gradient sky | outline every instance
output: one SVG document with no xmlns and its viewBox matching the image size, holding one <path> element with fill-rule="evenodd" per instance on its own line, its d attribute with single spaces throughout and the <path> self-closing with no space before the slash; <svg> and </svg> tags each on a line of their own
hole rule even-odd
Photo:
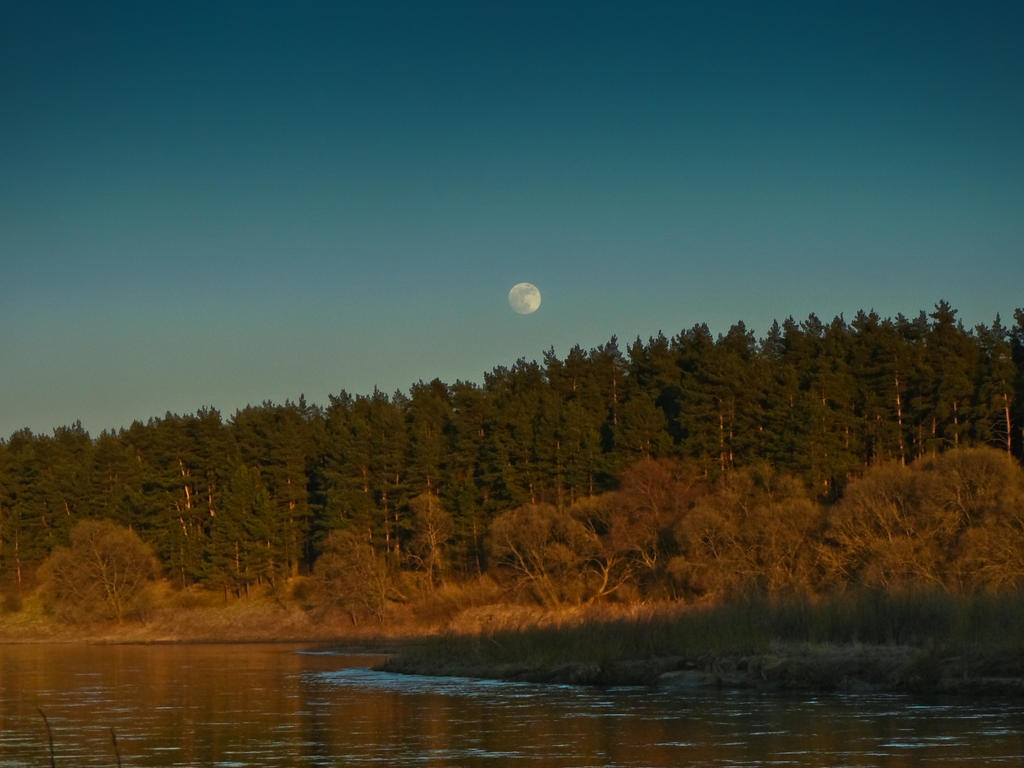
<svg viewBox="0 0 1024 768">
<path fill-rule="evenodd" d="M 1024 305 L 1024 2 L 513 2 L 0 2 L 0 439 L 25 426 L 40 434 L 79 419 L 91 433 L 210 404 L 228 417 L 245 404 L 299 398 L 326 405 L 328 393 L 407 390 L 417 379 L 480 380 L 487 369 L 554 350 L 677 332 L 704 321 L 718 334 L 741 319 L 761 337 L 775 318 L 852 315 L 860 308 L 911 315 L 947 299 L 969 326 Z M 541 311 L 524 317 L 509 310 L 506 292 L 516 281 L 534 282 L 544 294 Z"/>
</svg>

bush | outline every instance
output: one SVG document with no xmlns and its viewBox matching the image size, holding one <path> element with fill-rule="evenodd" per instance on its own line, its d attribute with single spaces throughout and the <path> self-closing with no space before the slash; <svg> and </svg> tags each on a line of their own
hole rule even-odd
<svg viewBox="0 0 1024 768">
<path fill-rule="evenodd" d="M 19 612 L 22 608 L 22 602 L 21 595 L 16 591 L 11 590 L 4 593 L 0 610 L 4 613 L 14 613 Z"/>
<path fill-rule="evenodd" d="M 55 549 L 40 568 L 46 607 L 60 619 L 77 623 L 101 619 L 114 619 L 120 622 L 141 608 L 146 588 L 158 574 L 157 561 L 151 549 L 132 530 L 119 526 L 108 520 L 83 520 L 71 532 L 71 546 Z"/>
<path fill-rule="evenodd" d="M 384 554 L 377 551 L 366 537 L 362 537 L 353 531 L 331 531 L 323 544 L 323 552 L 314 564 L 314 580 L 325 602 L 348 612 L 353 623 L 357 623 L 361 614 L 370 614 L 382 623 L 388 601 L 401 597 L 395 582 L 395 571 Z"/>
</svg>

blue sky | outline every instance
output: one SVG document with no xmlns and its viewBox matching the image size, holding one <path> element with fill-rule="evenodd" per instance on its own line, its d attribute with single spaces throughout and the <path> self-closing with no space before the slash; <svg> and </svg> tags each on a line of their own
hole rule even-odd
<svg viewBox="0 0 1024 768">
<path fill-rule="evenodd" d="M 328 393 L 404 389 L 419 379 L 478 380 L 493 366 L 620 338 L 621 343 L 706 322 L 716 334 L 741 319 L 761 336 L 775 318 L 851 315 L 861 308 L 910 315 L 948 299 L 969 326 L 1024 304 L 1024 5 L 1014 2 L 517 3 L 0 2 L 0 439 L 25 426 L 41 434 L 79 419 L 91 433 L 210 404 L 228 416 L 245 404 L 299 398 L 326 404 Z M 536 283 L 545 299 L 536 315 L 516 316 L 505 302 L 509 287 L 522 280 Z"/>
</svg>

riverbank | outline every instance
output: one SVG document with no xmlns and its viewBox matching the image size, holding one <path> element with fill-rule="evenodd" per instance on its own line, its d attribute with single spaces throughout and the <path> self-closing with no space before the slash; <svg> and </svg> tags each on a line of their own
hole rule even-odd
<svg viewBox="0 0 1024 768">
<path fill-rule="evenodd" d="M 908 646 L 881 646 L 847 645 L 837 646 L 779 645 L 764 653 L 735 653 L 614 659 L 603 663 L 572 662 L 532 664 L 514 662 L 489 664 L 450 657 L 443 659 L 408 658 L 402 651 L 378 667 L 383 671 L 407 674 L 468 677 L 532 683 L 609 686 L 653 686 L 684 691 L 715 689 L 801 690 L 831 692 L 877 692 L 1024 696 L 1024 675 L 1019 668 L 1019 656 L 1014 653 L 972 659 L 959 655 L 946 655 Z"/>
<path fill-rule="evenodd" d="M 154 583 L 122 621 L 75 622 L 62 619 L 46 608 L 42 589 L 27 590 L 24 595 L 0 599 L 0 643 L 65 642 L 122 643 L 219 642 L 314 642 L 343 644 L 377 639 L 398 640 L 458 632 L 469 633 L 497 626 L 536 626 L 551 622 L 553 614 L 540 608 L 502 603 L 501 589 L 488 580 L 466 585 L 455 585 L 418 593 L 410 589 L 410 596 L 400 602 L 390 600 L 382 614 L 344 610 L 318 598 L 308 579 L 299 577 L 274 587 L 253 587 L 244 595 L 232 595 L 200 588 L 174 589 L 165 581 Z M 578 614 L 579 609 L 560 611 L 559 616 Z"/>
<path fill-rule="evenodd" d="M 113 621 L 72 624 L 60 621 L 44 611 L 35 596 L 28 597 L 18 611 L 0 612 L 0 643 L 113 643 L 302 642 L 338 644 L 423 635 L 406 621 L 398 620 L 388 625 L 371 622 L 354 623 L 349 615 L 339 612 L 311 611 L 292 600 L 283 600 L 268 592 L 256 593 L 247 598 L 225 598 L 214 593 L 196 591 L 176 594 L 155 604 L 142 616 L 120 622 Z"/>
<path fill-rule="evenodd" d="M 550 611 L 540 607 L 502 602 L 500 589 L 490 583 L 446 587 L 389 604 L 382 616 L 355 614 L 308 599 L 308 584 L 299 578 L 280 589 L 254 588 L 245 596 L 230 596 L 195 587 L 184 590 L 171 589 L 165 582 L 152 587 L 142 608 L 123 621 L 65 622 L 46 610 L 40 591 L 31 591 L 15 602 L 0 605 L 0 643 L 67 642 L 117 643 L 228 642 L 312 642 L 341 645 L 370 640 L 400 641 L 452 634 L 473 634 L 504 629 L 576 624 L 592 613 L 579 606 Z"/>
<path fill-rule="evenodd" d="M 90 625 L 67 625 L 46 614 L 38 603 L 30 599 L 17 611 L 0 614 L 0 643 L 66 642 L 109 643 L 304 642 L 335 646 L 384 643 L 398 650 L 381 668 L 399 673 L 606 686 L 658 686 L 684 690 L 704 688 L 751 688 L 775 690 L 878 691 L 1024 696 L 1024 599 L 1021 595 L 956 597 L 940 594 L 858 593 L 817 600 L 768 601 L 746 600 L 710 605 L 608 605 L 545 611 L 537 607 L 499 603 L 467 605 L 447 611 L 411 606 L 389 613 L 387 620 L 355 623 L 347 613 L 311 610 L 268 591 L 230 600 L 208 592 L 189 592 L 158 601 L 140 620 Z"/>
<path fill-rule="evenodd" d="M 745 601 L 711 606 L 669 606 L 637 611 L 633 617 L 616 619 L 586 618 L 574 624 L 496 630 L 429 638 L 404 646 L 380 668 L 398 673 L 459 676 L 533 682 L 611 686 L 638 685 L 687 689 L 708 688 L 754 688 L 772 690 L 867 691 L 1024 696 L 1024 607 L 1019 596 L 955 598 L 943 595 L 887 595 L 876 593 L 835 597 L 814 603 Z"/>
</svg>

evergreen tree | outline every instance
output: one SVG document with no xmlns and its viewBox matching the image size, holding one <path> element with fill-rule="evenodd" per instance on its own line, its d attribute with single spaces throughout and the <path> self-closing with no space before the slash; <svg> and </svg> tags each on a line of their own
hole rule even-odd
<svg viewBox="0 0 1024 768">
<path fill-rule="evenodd" d="M 409 488 L 418 493 L 425 492 L 436 492 L 447 483 L 443 468 L 448 454 L 452 427 L 452 409 L 448 387 L 437 378 L 427 384 L 421 381 L 412 386 L 406 415 L 408 439 L 408 467 L 406 471 Z"/>
<path fill-rule="evenodd" d="M 209 583 L 236 594 L 248 593 L 251 586 L 260 583 L 273 583 L 282 572 L 280 557 L 280 527 L 271 497 L 259 469 L 239 462 L 232 469 L 223 497 L 223 503 L 211 532 Z"/>
<path fill-rule="evenodd" d="M 627 385 L 626 378 L 628 373 L 626 363 L 618 345 L 617 337 L 613 336 L 608 343 L 590 350 L 588 355 L 592 380 L 591 386 L 588 390 L 588 401 L 587 408 L 591 409 L 595 418 L 600 417 L 601 444 L 602 452 L 600 466 L 595 468 L 601 479 L 600 485 L 605 488 L 610 484 L 607 478 L 615 473 L 618 468 L 615 455 L 616 435 L 620 420 L 622 405 L 625 399 Z"/>
<path fill-rule="evenodd" d="M 1010 332 L 1010 340 L 1011 356 L 1016 372 L 1013 388 L 1016 393 L 1024 393 L 1024 309 L 1017 308 L 1014 313 L 1015 323 Z M 1014 455 L 1024 462 L 1024 396 L 1017 398 L 1011 405 L 1011 416 L 1012 432 L 1011 443 Z"/>
<path fill-rule="evenodd" d="M 400 552 L 399 525 L 403 508 L 406 507 L 405 466 L 408 443 L 405 410 L 407 398 L 397 392 L 393 399 L 376 389 L 372 396 L 358 396 L 348 402 L 335 401 L 327 414 L 327 443 L 337 460 L 328 464 L 332 478 L 327 491 L 335 527 L 356 528 L 372 543 L 380 545 L 384 552 Z"/>
<path fill-rule="evenodd" d="M 449 549 L 453 567 L 463 573 L 481 575 L 485 557 L 484 536 L 489 522 L 483 517 L 488 500 L 484 494 L 490 491 L 483 485 L 484 451 L 488 438 L 495 428 L 493 402 L 480 387 L 468 382 L 457 381 L 451 388 L 451 444 L 447 461 L 449 482 L 442 494 L 443 504 L 453 517 L 453 542 Z"/>
<path fill-rule="evenodd" d="M 697 459 L 708 473 L 722 471 L 725 463 L 724 416 L 722 409 L 721 383 L 716 368 L 714 340 L 706 324 L 700 324 L 687 331 L 681 332 L 675 341 L 677 360 L 680 368 L 684 405 L 679 417 L 684 455 Z"/>
<path fill-rule="evenodd" d="M 628 351 L 630 360 L 629 370 L 631 394 L 638 389 L 644 391 L 647 395 L 664 414 L 666 430 L 670 439 L 670 445 L 679 443 L 683 438 L 681 415 L 685 406 L 683 383 L 675 343 L 669 341 L 660 330 L 658 335 L 649 339 L 645 346 L 638 337 Z"/>
<path fill-rule="evenodd" d="M 623 356 L 615 338 L 595 349 L 572 346 L 563 360 L 550 348 L 540 364 L 523 359 L 484 374 L 484 383 L 419 381 L 407 393 L 332 396 L 325 411 L 300 401 L 248 406 L 225 423 L 215 409 L 151 419 L 92 440 L 78 423 L 39 437 L 24 429 L 0 444 L 0 578 L 10 585 L 31 585 L 36 569 L 82 519 L 101 518 L 129 528 L 153 546 L 173 585 L 201 583 L 236 594 L 310 570 L 330 540 L 337 576 L 348 551 L 381 577 L 356 584 L 378 612 L 397 593 L 396 568 L 420 568 L 435 585 L 441 575 L 476 576 L 489 572 L 487 533 L 514 508 L 550 529 L 543 557 L 565 556 L 577 571 L 567 584 L 544 587 L 548 600 L 584 599 L 627 588 L 649 595 L 696 591 L 693 530 L 679 539 L 670 530 L 698 505 L 708 538 L 699 546 L 730 546 L 744 583 L 772 589 L 809 580 L 806 569 L 775 546 L 787 540 L 775 523 L 789 515 L 795 531 L 816 519 L 805 504 L 789 503 L 800 494 L 838 504 L 834 541 L 814 551 L 824 556 L 856 546 L 863 562 L 831 558 L 833 570 L 888 583 L 924 577 L 961 588 L 976 585 L 959 555 L 937 558 L 936 545 L 961 548 L 993 577 L 983 584 L 1011 584 L 1013 556 L 1002 540 L 1018 541 L 1012 501 L 979 514 L 984 524 L 951 509 L 942 469 L 909 481 L 891 466 L 960 467 L 943 453 L 984 443 L 1021 457 L 1024 414 L 1024 310 L 1016 310 L 1012 329 L 999 320 L 967 332 L 948 303 L 940 301 L 930 313 L 884 319 L 872 311 L 824 324 L 816 316 L 774 324 L 761 342 L 740 322 L 715 339 L 706 325 L 633 343 Z M 703 486 L 716 481 L 716 499 L 698 501 L 675 480 L 665 481 L 690 505 L 669 515 L 672 525 L 644 523 L 641 477 L 680 459 Z M 870 566 L 861 511 L 891 516 L 886 488 L 930 541 L 901 533 L 903 551 Z M 757 575 L 776 556 L 798 569 Z M 927 527 L 942 519 L 959 528 L 956 536 Z M 867 472 L 871 479 L 847 498 L 847 487 Z M 1003 552 L 995 566 L 986 548 Z"/>
<path fill-rule="evenodd" d="M 856 377 L 850 363 L 853 338 L 851 330 L 841 317 L 836 317 L 823 331 L 817 357 L 809 384 L 813 433 L 810 476 L 807 480 L 812 488 L 822 489 L 830 500 L 834 500 L 841 494 L 847 478 L 860 466 L 864 450 L 859 435 L 856 410 L 857 393 Z"/>
<path fill-rule="evenodd" d="M 357 400 L 343 390 L 338 396 L 330 395 L 330 404 L 326 410 L 321 468 L 325 490 L 325 504 L 318 526 L 322 538 L 328 531 L 340 529 L 359 529 L 369 538 L 374 524 L 374 503 L 371 486 L 370 469 L 370 446 L 367 438 L 369 431 L 365 405 L 362 400 L 357 408 Z"/>
<path fill-rule="evenodd" d="M 519 359 L 511 369 L 500 367 L 485 376 L 485 389 L 494 400 L 496 421 L 495 429 L 488 433 L 482 457 L 484 464 L 483 480 L 488 488 L 488 497 L 492 504 L 500 504 L 501 508 L 524 503 L 536 503 L 554 494 L 547 493 L 544 468 L 538 466 L 536 454 L 537 438 L 535 432 L 547 386 L 543 373 L 536 362 Z"/>
<path fill-rule="evenodd" d="M 631 394 L 622 409 L 622 415 L 618 435 L 618 441 L 622 450 L 632 455 L 635 460 L 657 458 L 665 455 L 670 445 L 670 439 L 666 429 L 666 421 L 665 414 L 648 393 L 642 390 L 637 390 Z"/>
<path fill-rule="evenodd" d="M 309 501 L 308 479 L 314 462 L 312 451 L 314 444 L 312 432 L 313 412 L 301 397 L 298 403 L 287 401 L 281 406 L 265 403 L 259 408 L 249 407 L 236 413 L 232 420 L 240 458 L 245 465 L 258 468 L 262 482 L 269 494 L 274 513 L 271 523 L 271 571 L 279 569 L 288 576 L 298 575 L 301 565 L 311 563 L 312 550 L 310 538 L 312 511 Z"/>
<path fill-rule="evenodd" d="M 928 340 L 928 358 L 930 367 L 935 377 L 934 404 L 931 426 L 931 436 L 936 445 L 958 447 L 969 433 L 974 390 L 973 375 L 977 365 L 977 347 L 961 325 L 955 318 L 957 312 L 944 300 L 935 305 L 935 312 L 930 315 L 933 321 Z"/>
<path fill-rule="evenodd" d="M 6 445 L 6 501 L 2 531 L 4 550 L 5 569 L 9 578 L 21 588 L 30 583 L 36 569 L 54 547 L 68 543 L 59 536 L 60 530 L 52 518 L 52 513 L 47 501 L 43 480 L 44 462 L 39 446 L 40 441 L 27 428 L 12 434 Z"/>
<path fill-rule="evenodd" d="M 902 358 L 903 345 L 895 326 L 891 320 L 883 320 L 873 311 L 866 313 L 859 311 L 852 324 L 853 334 L 850 362 L 856 385 L 855 411 L 860 421 L 860 441 L 863 463 L 868 464 L 894 459 L 905 464 L 907 457 L 905 430 L 903 415 L 905 362 Z"/>
<path fill-rule="evenodd" d="M 1009 331 L 1003 326 L 998 313 L 991 327 L 980 325 L 975 329 L 980 351 L 981 363 L 978 368 L 976 410 L 973 420 L 979 442 L 999 447 L 1012 457 L 1013 417 L 1016 395 L 1014 384 L 1016 369 L 1013 360 Z"/>
<path fill-rule="evenodd" d="M 90 506 L 97 515 L 126 527 L 136 527 L 143 506 L 142 500 L 144 481 L 144 475 L 130 444 L 113 432 L 103 431 L 95 441 L 90 489 Z"/>
</svg>

